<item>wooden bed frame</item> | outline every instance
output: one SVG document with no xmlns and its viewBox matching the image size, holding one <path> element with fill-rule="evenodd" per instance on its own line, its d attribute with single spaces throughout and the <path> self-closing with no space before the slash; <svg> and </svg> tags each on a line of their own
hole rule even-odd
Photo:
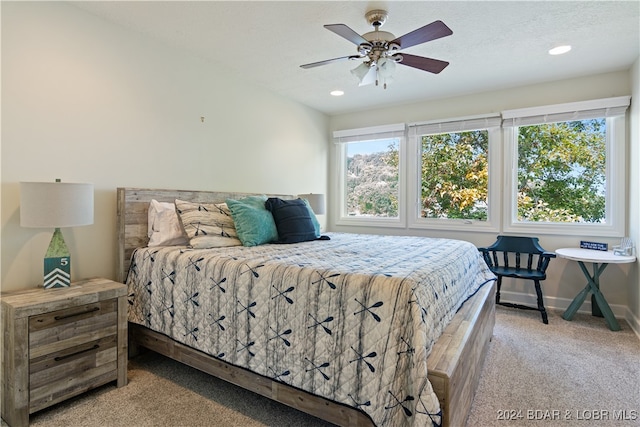
<svg viewBox="0 0 640 427">
<path fill-rule="evenodd" d="M 495 323 L 495 282 L 484 286 L 463 305 L 434 345 L 427 362 L 429 367 L 428 377 L 440 402 L 443 415 L 443 426 L 464 426 L 470 410 Z M 136 324 L 129 323 L 130 356 L 135 356 L 139 347 L 147 348 L 212 375 L 309 414 L 341 426 L 373 426 L 369 416 L 358 410 L 309 393 L 225 362 L 177 342 L 166 336 Z M 199 202 L 219 203 L 228 198 L 240 198 L 250 194 L 242 193 L 125 188 L 117 188 L 118 269 L 118 281 L 124 282 L 134 248 L 147 245 L 147 211 L 151 199 L 172 203 L 176 199 Z"/>
</svg>

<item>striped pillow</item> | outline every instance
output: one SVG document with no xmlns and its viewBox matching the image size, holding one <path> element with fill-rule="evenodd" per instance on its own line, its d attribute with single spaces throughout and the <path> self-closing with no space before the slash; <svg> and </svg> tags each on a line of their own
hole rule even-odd
<svg viewBox="0 0 640 427">
<path fill-rule="evenodd" d="M 216 204 L 210 203 L 198 203 L 183 201 L 176 198 L 175 202 L 178 214 L 184 229 L 189 239 L 189 246 L 195 249 L 235 246 L 239 246 L 243 244 L 238 237 L 230 211 L 225 203 Z"/>
</svg>

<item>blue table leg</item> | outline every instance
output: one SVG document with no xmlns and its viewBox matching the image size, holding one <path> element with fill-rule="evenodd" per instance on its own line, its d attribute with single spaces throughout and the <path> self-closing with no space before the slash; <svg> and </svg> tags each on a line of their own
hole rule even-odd
<svg viewBox="0 0 640 427">
<path fill-rule="evenodd" d="M 574 299 L 564 313 L 562 317 L 566 320 L 572 320 L 575 314 L 583 303 L 590 289 L 590 285 L 587 285 Z"/>
<path fill-rule="evenodd" d="M 608 264 L 602 263 L 599 267 L 598 263 L 593 263 L 593 276 L 589 274 L 587 269 L 582 261 L 578 261 L 580 267 L 588 281 L 587 285 L 574 299 L 565 312 L 562 317 L 566 320 L 571 320 L 584 301 L 590 290 L 592 293 L 592 315 L 596 315 L 600 314 L 604 317 L 607 324 L 611 330 L 616 331 L 621 329 L 602 293 L 599 288 L 599 277 Z"/>
<path fill-rule="evenodd" d="M 593 263 L 593 275 L 591 276 L 596 288 L 599 290 L 600 289 L 599 284 L 599 278 L 601 274 L 608 264 L 602 263 L 599 268 L 597 263 Z M 591 297 L 592 311 L 592 316 L 604 317 L 602 312 L 597 301 L 596 294 L 592 293 Z M 586 268 L 583 266 L 581 266 L 583 271 L 588 277 L 588 273 L 586 273 Z"/>
</svg>

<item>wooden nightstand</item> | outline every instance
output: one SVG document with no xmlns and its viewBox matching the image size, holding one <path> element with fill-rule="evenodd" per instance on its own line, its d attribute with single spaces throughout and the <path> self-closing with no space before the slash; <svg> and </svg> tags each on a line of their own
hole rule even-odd
<svg viewBox="0 0 640 427">
<path fill-rule="evenodd" d="M 2 351 L 2 417 L 11 427 L 28 426 L 30 414 L 98 386 L 114 381 L 121 387 L 127 384 L 127 312 L 126 285 L 100 278 L 75 282 L 68 288 L 44 289 L 40 288 L 5 294 L 0 296 L 4 339 Z"/>
</svg>

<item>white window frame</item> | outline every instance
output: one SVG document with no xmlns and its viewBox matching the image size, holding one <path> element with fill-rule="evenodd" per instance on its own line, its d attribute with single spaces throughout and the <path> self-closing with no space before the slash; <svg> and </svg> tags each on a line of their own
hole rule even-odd
<svg viewBox="0 0 640 427">
<path fill-rule="evenodd" d="M 336 224 L 346 226 L 388 227 L 397 228 L 406 228 L 406 214 L 405 210 L 406 200 L 406 128 L 405 123 L 354 129 L 334 131 L 333 135 L 337 152 L 336 159 L 337 163 L 336 168 L 338 172 L 338 194 L 336 206 Z M 398 149 L 399 158 L 398 173 L 398 217 L 394 218 L 374 217 L 356 217 L 348 216 L 346 210 L 347 199 L 346 186 L 346 168 L 347 146 L 349 142 L 367 141 L 393 138 L 399 138 Z"/>
<path fill-rule="evenodd" d="M 525 233 L 586 236 L 621 237 L 625 235 L 627 206 L 626 205 L 626 122 L 625 111 L 630 102 L 630 96 L 620 97 L 506 111 L 502 112 L 503 120 L 503 138 L 505 142 L 505 188 L 509 190 L 504 199 L 505 207 L 503 230 L 509 233 Z M 525 222 L 517 220 L 517 162 L 518 126 L 548 123 L 562 121 L 589 119 L 592 118 L 606 118 L 607 123 L 606 144 L 606 224 L 576 223 Z"/>
<path fill-rule="evenodd" d="M 501 221 L 500 178 L 502 173 L 500 150 L 501 137 L 500 126 L 500 115 L 490 114 L 414 123 L 409 125 L 409 151 L 415 154 L 415 161 L 409 162 L 409 179 L 407 191 L 410 196 L 410 202 L 408 211 L 408 223 L 410 228 L 419 229 L 433 229 L 457 231 L 459 230 L 474 231 L 498 232 Z M 487 130 L 489 142 L 488 171 L 488 217 L 486 221 L 482 221 L 463 219 L 426 218 L 420 217 L 421 199 L 421 141 L 422 135 L 471 131 L 473 130 Z"/>
</svg>

